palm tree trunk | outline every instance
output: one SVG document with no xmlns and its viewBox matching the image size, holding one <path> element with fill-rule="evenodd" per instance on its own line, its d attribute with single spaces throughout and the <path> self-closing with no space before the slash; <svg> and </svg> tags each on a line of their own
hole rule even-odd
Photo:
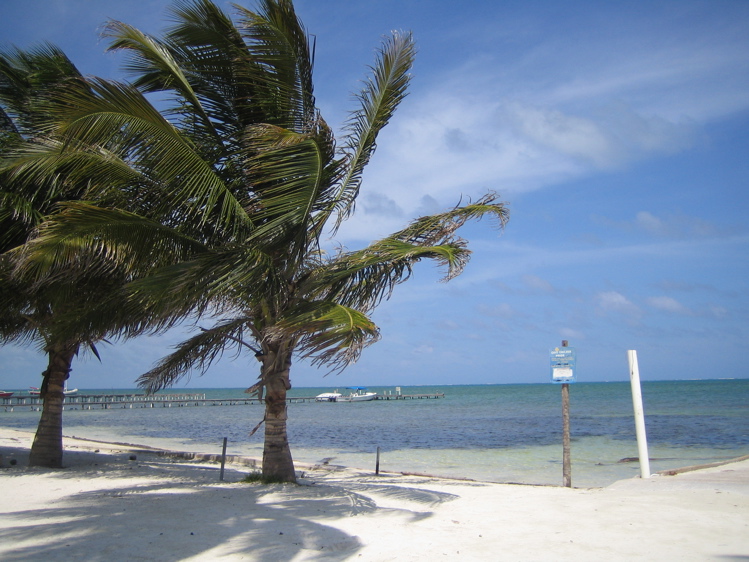
<svg viewBox="0 0 749 562">
<path fill-rule="evenodd" d="M 73 358 L 77 350 L 77 345 L 56 344 L 48 348 L 48 368 L 43 374 L 44 378 L 41 389 L 40 396 L 43 402 L 42 413 L 31 449 L 29 460 L 29 466 L 42 466 L 52 468 L 62 468 L 63 447 L 62 438 L 63 389 L 70 372 Z"/>
<path fill-rule="evenodd" d="M 291 364 L 291 352 L 284 344 L 264 349 L 263 362 L 263 379 L 265 383 L 266 394 L 265 399 L 265 431 L 262 470 L 263 479 L 267 480 L 285 482 L 296 482 L 296 476 L 287 436 L 287 412 L 286 393 L 291 387 L 289 372 Z"/>
</svg>

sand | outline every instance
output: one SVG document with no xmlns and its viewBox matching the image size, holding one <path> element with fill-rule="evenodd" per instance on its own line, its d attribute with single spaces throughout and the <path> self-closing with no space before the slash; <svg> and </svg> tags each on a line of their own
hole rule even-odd
<svg viewBox="0 0 749 562">
<path fill-rule="evenodd" d="M 331 466 L 298 467 L 303 474 L 299 486 L 250 484 L 241 481 L 252 468 L 236 463 L 227 464 L 222 482 L 219 462 L 166 455 L 155 450 L 65 438 L 65 470 L 26 467 L 32 433 L 0 428 L 0 490 L 0 560 L 239 560 L 276 562 L 309 560 L 426 561 L 455 559 L 497 561 L 749 560 L 749 460 L 667 476 L 620 481 L 605 488 L 586 489 L 485 483 L 389 473 L 379 475 Z"/>
</svg>

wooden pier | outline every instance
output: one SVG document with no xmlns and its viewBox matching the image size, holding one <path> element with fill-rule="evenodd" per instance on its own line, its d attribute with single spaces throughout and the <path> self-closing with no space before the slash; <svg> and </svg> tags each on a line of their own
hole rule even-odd
<svg viewBox="0 0 749 562">
<path fill-rule="evenodd" d="M 226 398 L 214 398 L 208 399 L 205 394 L 172 394 L 147 395 L 143 394 L 119 394 L 115 395 L 81 394 L 66 396 L 63 405 L 63 410 L 72 410 L 154 408 L 158 407 L 169 408 L 176 407 L 254 405 L 258 405 L 264 402 L 256 397 Z M 25 410 L 40 411 L 43 405 L 42 401 L 38 396 L 28 395 L 20 395 L 0 399 L 0 407 L 5 411 Z M 444 398 L 444 393 L 429 394 L 377 394 L 373 400 L 399 400 L 432 399 Z M 316 396 L 295 397 L 287 397 L 287 402 L 291 404 L 295 403 L 316 402 Z"/>
</svg>

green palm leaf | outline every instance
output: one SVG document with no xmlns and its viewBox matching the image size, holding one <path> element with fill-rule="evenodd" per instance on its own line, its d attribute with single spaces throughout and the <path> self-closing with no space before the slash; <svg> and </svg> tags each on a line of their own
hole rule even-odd
<svg viewBox="0 0 749 562">
<path fill-rule="evenodd" d="M 247 319 L 239 318 L 219 323 L 209 330 L 203 330 L 178 345 L 173 353 L 165 357 L 151 370 L 138 378 L 137 383 L 151 393 L 172 385 L 194 370 L 204 373 L 211 365 L 215 361 L 222 357 L 227 348 L 238 346 L 237 340 L 241 341 L 246 331 L 246 325 Z"/>
<path fill-rule="evenodd" d="M 359 357 L 363 348 L 379 340 L 379 330 L 372 320 L 359 310 L 329 301 L 305 301 L 286 312 L 283 316 L 267 333 L 271 341 L 275 339 L 296 342 L 296 346 L 301 350 L 302 357 L 312 357 L 312 364 L 316 364 L 333 366 L 335 370 L 340 370 L 350 363 L 355 362 Z"/>
<path fill-rule="evenodd" d="M 333 198 L 333 209 L 339 214 L 335 227 L 340 226 L 341 222 L 351 216 L 361 183 L 363 171 L 375 150 L 377 137 L 382 128 L 388 123 L 398 105 L 405 98 L 410 78 L 409 72 L 415 55 L 415 45 L 410 34 L 395 33 L 382 47 L 377 63 L 372 69 L 372 74 L 357 97 L 362 106 L 351 115 L 347 125 L 348 131 L 344 139 L 344 151 L 348 159 L 347 171 L 341 182 L 338 194 Z"/>
</svg>

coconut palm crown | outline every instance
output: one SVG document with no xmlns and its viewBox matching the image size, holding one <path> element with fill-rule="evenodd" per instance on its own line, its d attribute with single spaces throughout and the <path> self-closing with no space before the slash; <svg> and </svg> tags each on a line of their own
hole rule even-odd
<svg viewBox="0 0 749 562">
<path fill-rule="evenodd" d="M 126 304 L 118 296 L 116 308 L 102 300 L 75 318 L 91 332 L 118 329 L 127 336 L 165 330 L 188 318 L 213 325 L 201 328 L 137 381 L 151 392 L 170 386 L 192 371 L 203 372 L 228 349 L 246 350 L 260 362 L 260 375 L 250 388 L 265 399 L 263 476 L 284 481 L 296 480 L 286 432 L 286 391 L 292 387 L 289 374 L 293 356 L 336 371 L 353 362 L 380 334 L 369 313 L 411 274 L 414 264 L 428 257 L 444 267 L 446 281 L 461 273 L 471 252 L 455 231 L 467 221 L 489 215 L 501 229 L 507 219 L 507 209 L 491 194 L 436 215 L 419 218 L 403 229 L 360 250 L 325 253 L 320 241 L 353 214 L 365 167 L 375 150 L 377 136 L 406 94 L 415 50 L 410 33 L 394 33 L 385 40 L 346 125 L 340 147 L 315 105 L 312 80 L 313 54 L 310 39 L 289 0 L 261 0 L 255 12 L 237 5 L 234 21 L 209 0 L 176 3 L 171 12 L 172 24 L 159 39 L 121 22 L 110 22 L 106 31 L 112 49 L 126 53 L 130 84 L 90 78 L 86 94 L 75 88 L 62 93 L 58 134 L 67 142 L 56 156 L 70 162 L 76 152 L 80 167 L 69 173 L 89 179 L 89 201 L 65 203 L 61 212 L 44 223 L 36 239 L 26 246 L 22 273 L 42 282 L 66 277 L 69 264 L 84 260 L 92 271 L 113 269 L 131 279 L 123 288 Z M 13 173 L 44 173 L 45 165 L 18 162 Z M 147 100 L 150 94 L 158 94 L 160 110 Z M 74 272 L 67 282 L 77 282 Z"/>
</svg>

